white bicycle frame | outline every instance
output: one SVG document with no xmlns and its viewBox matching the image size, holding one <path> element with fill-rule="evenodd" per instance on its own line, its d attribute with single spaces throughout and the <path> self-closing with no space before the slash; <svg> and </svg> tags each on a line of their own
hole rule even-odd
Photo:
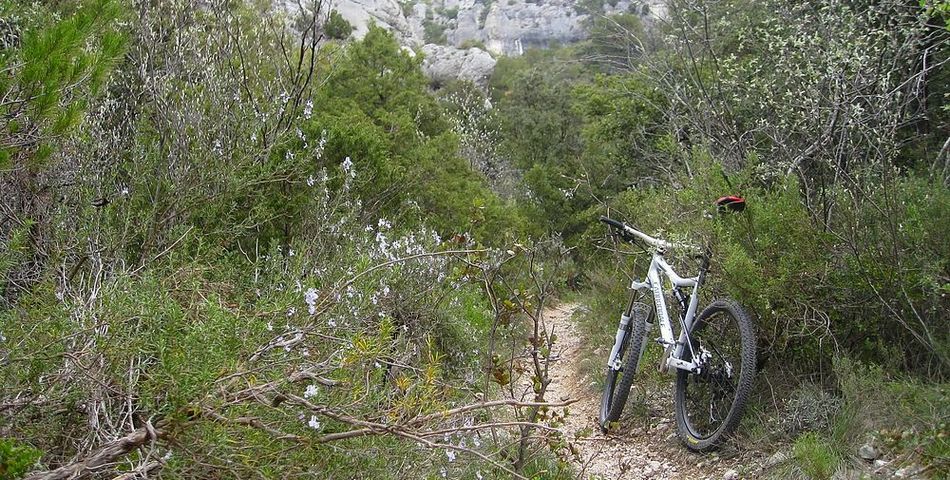
<svg viewBox="0 0 950 480">
<path fill-rule="evenodd" d="M 624 231 L 643 240 L 655 248 L 644 282 L 632 281 L 630 290 L 651 290 L 661 336 L 656 342 L 666 346 L 665 357 L 661 361 L 661 367 L 670 367 L 699 373 L 707 352 L 703 351 L 697 356 L 691 345 L 687 334 L 694 321 L 699 298 L 699 289 L 703 281 L 703 273 L 695 277 L 683 278 L 674 271 L 664 258 L 665 249 L 674 248 L 695 248 L 687 245 L 673 244 L 652 237 L 623 224 Z M 667 277 L 673 287 L 692 287 L 685 316 L 681 317 L 681 328 L 679 337 L 675 339 L 669 315 L 660 273 Z M 622 314 L 612 349 L 608 361 L 608 368 L 619 371 L 621 367 L 621 360 L 619 354 L 630 320 L 629 309 Z M 643 355 L 647 342 L 647 336 L 652 328 L 652 324 L 648 324 L 641 346 L 629 345 L 630 354 Z M 691 361 L 682 360 L 683 352 L 689 347 Z"/>
</svg>

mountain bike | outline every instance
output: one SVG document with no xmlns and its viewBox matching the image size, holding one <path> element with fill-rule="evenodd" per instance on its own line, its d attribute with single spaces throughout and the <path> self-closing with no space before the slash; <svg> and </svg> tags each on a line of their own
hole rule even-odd
<svg viewBox="0 0 950 480">
<path fill-rule="evenodd" d="M 674 399 L 677 431 L 682 442 L 691 450 L 703 451 L 715 448 L 724 437 L 732 433 L 738 425 L 752 387 L 756 362 L 754 327 L 749 316 L 739 304 L 730 299 L 714 300 L 697 315 L 700 292 L 709 269 L 709 252 L 685 244 L 673 243 L 652 237 L 624 223 L 605 217 L 599 219 L 611 227 L 624 241 L 645 243 L 652 252 L 652 259 L 643 281 L 632 280 L 630 288 L 633 292 L 622 314 L 607 364 L 606 380 L 600 412 L 600 427 L 606 433 L 620 418 L 656 320 L 660 335 L 654 342 L 664 347 L 659 366 L 661 371 L 676 370 Z M 677 274 L 666 260 L 667 253 L 677 249 L 684 250 L 700 261 L 698 276 L 685 278 Z M 678 308 L 678 323 L 676 336 L 667 307 L 667 296 L 661 274 L 668 279 L 673 300 Z M 639 301 L 648 290 L 652 299 L 652 306 Z"/>
</svg>

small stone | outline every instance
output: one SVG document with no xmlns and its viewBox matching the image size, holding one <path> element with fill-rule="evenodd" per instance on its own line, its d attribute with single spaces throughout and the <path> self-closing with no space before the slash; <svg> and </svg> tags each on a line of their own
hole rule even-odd
<svg viewBox="0 0 950 480">
<path fill-rule="evenodd" d="M 900 478 L 907 478 L 912 477 L 919 473 L 920 467 L 916 465 L 912 465 L 903 467 L 895 472 L 894 476 Z"/>
<path fill-rule="evenodd" d="M 832 475 L 831 480 L 859 480 L 862 478 L 860 473 L 856 471 L 847 469 L 839 469 Z"/>
<path fill-rule="evenodd" d="M 783 463 L 788 460 L 788 455 L 786 452 L 778 451 L 771 455 L 766 462 L 765 468 L 771 468 Z"/>
<path fill-rule="evenodd" d="M 872 461 L 880 457 L 880 452 L 870 444 L 864 444 L 859 448 L 858 453 L 861 458 L 868 461 Z"/>
<path fill-rule="evenodd" d="M 876 471 L 881 469 L 885 467 L 890 463 L 886 461 L 881 459 L 878 459 L 873 461 L 873 466 Z"/>
<path fill-rule="evenodd" d="M 733 469 L 729 469 L 723 476 L 723 480 L 736 480 L 740 477 L 737 471 Z"/>
</svg>

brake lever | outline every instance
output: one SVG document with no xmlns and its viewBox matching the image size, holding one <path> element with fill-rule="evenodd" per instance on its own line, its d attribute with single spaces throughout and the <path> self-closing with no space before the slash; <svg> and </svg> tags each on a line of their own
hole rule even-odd
<svg viewBox="0 0 950 480">
<path fill-rule="evenodd" d="M 701 252 L 694 254 L 693 258 L 700 261 L 700 267 L 702 271 L 708 271 L 710 264 L 711 250 L 708 246 L 704 246 Z"/>
</svg>

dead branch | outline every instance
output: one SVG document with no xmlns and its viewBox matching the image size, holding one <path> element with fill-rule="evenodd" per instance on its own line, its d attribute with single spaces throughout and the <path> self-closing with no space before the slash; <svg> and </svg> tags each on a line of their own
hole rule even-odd
<svg viewBox="0 0 950 480">
<path fill-rule="evenodd" d="M 24 480 L 62 480 L 80 478 L 96 470 L 113 463 L 134 451 L 167 435 L 162 421 L 155 426 L 147 424 L 126 435 L 103 446 L 89 456 L 70 464 L 50 471 L 33 473 L 26 476 Z"/>
</svg>

